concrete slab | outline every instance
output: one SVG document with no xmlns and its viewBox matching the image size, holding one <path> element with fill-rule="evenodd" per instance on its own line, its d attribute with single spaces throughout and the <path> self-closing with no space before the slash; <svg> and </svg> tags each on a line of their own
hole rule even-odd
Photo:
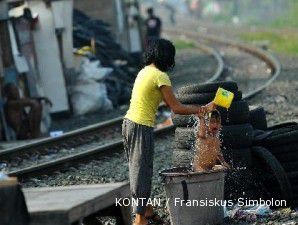
<svg viewBox="0 0 298 225">
<path fill-rule="evenodd" d="M 29 213 L 30 213 L 32 225 L 48 225 L 52 224 L 59 225 L 67 225 L 98 212 L 111 206 L 115 205 L 116 198 L 122 198 L 130 196 L 129 183 L 125 182 L 120 183 L 102 184 L 59 187 L 33 188 L 27 188 L 23 189 Z M 125 214 L 127 215 L 122 215 L 124 220 L 129 219 L 130 213 Z M 122 214 L 128 210 L 121 210 Z"/>
</svg>

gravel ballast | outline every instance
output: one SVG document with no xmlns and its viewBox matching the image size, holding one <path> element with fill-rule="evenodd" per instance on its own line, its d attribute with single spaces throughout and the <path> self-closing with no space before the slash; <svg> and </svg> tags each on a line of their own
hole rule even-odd
<svg viewBox="0 0 298 225">
<path fill-rule="evenodd" d="M 298 120 L 298 99 L 297 95 L 298 91 L 298 76 L 297 78 L 298 69 L 297 60 L 298 62 L 298 57 L 281 56 L 277 56 L 282 65 L 282 70 L 280 76 L 272 84 L 259 94 L 249 101 L 250 104 L 263 106 L 265 108 L 267 120 L 269 126 L 285 121 L 292 120 Z"/>
</svg>

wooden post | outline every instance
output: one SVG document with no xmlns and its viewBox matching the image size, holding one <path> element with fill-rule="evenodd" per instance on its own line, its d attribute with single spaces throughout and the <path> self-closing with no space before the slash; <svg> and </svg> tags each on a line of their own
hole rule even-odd
<svg viewBox="0 0 298 225">
<path fill-rule="evenodd" d="M 2 53 L 3 67 L 6 68 L 14 66 L 13 56 L 12 54 L 10 40 L 7 20 L 1 20 L 0 23 L 0 44 L 2 47 Z"/>
<path fill-rule="evenodd" d="M 4 78 L 5 76 L 5 69 L 10 68 L 14 66 L 14 60 L 13 58 L 11 46 L 9 33 L 8 26 L 8 6 L 7 2 L 2 0 L 1 2 L 0 0 L 0 47 L 1 45 L 0 52 L 0 61 L 1 59 L 0 68 L 1 77 Z M 1 134 L 2 138 L 3 136 L 5 140 L 10 140 L 10 138 L 7 131 L 7 126 L 4 114 L 3 109 L 0 109 L 0 121 L 1 119 L 0 126 L 2 131 L 3 129 L 4 133 L 3 135 Z M 1 92 L 1 88 L 3 84 L 3 79 L 1 79 L 0 86 L 0 90 Z M 0 99 L 2 97 L 0 91 Z"/>
</svg>

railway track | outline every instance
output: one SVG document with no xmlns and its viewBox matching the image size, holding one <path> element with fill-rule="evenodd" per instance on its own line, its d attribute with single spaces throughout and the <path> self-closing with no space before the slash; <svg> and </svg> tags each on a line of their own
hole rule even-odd
<svg viewBox="0 0 298 225">
<path fill-rule="evenodd" d="M 10 176 L 18 176 L 20 179 L 26 177 L 33 176 L 44 173 L 48 173 L 51 171 L 74 165 L 79 162 L 83 162 L 94 159 L 94 155 L 101 157 L 101 156 L 116 153 L 122 151 L 121 129 L 122 117 L 121 117 L 101 123 L 100 123 L 76 130 L 54 138 L 47 138 L 28 144 L 4 150 L 0 152 L 0 162 L 7 164 L 7 171 Z M 212 56 L 217 64 L 214 74 L 210 74 L 211 78 L 208 81 L 216 80 L 222 73 L 223 69 L 223 62 L 219 54 L 211 47 L 201 44 L 196 44 L 196 47 L 200 50 Z M 163 129 L 156 129 L 154 134 L 158 135 L 174 128 L 171 126 Z"/>
<path fill-rule="evenodd" d="M 10 149 L 0 152 L 0 161 L 8 163 L 8 168 L 11 168 L 7 174 L 11 176 L 17 176 L 20 180 L 37 176 L 43 174 L 49 174 L 54 171 L 66 169 L 81 163 L 86 163 L 104 156 L 108 156 L 122 151 L 123 145 L 120 135 L 121 134 L 119 130 L 121 126 L 122 118 L 118 118 L 111 121 L 90 126 L 90 127 L 80 129 L 55 138 L 49 138 L 26 145 Z M 266 62 L 271 72 L 271 76 L 269 80 L 258 89 L 245 93 L 244 97 L 246 100 L 262 90 L 267 86 L 279 75 L 280 69 L 279 63 L 268 53 L 255 48 L 250 48 L 246 46 L 235 43 L 226 42 L 226 44 L 243 50 Z M 206 82 L 209 82 L 217 80 L 223 75 L 224 67 L 224 60 L 216 50 L 206 45 L 202 45 L 195 40 L 195 44 L 203 50 L 211 54 L 216 60 L 217 64 L 217 68 L 215 72 Z M 55 155 L 51 160 L 46 159 L 38 160 L 38 159 L 30 165 L 24 164 L 22 167 L 18 161 L 22 162 L 23 158 L 26 158 L 32 161 L 32 154 L 38 155 L 36 157 L 44 156 L 48 157 L 49 152 Z M 169 126 L 161 129 L 155 129 L 154 132 L 156 136 L 164 135 L 174 130 L 174 126 Z M 102 139 L 101 133 L 107 132 L 108 134 L 110 129 L 118 131 L 115 139 L 103 136 Z M 62 147 L 65 151 L 65 155 L 59 153 Z M 188 37 L 193 38 L 192 34 L 188 34 Z M 77 148 L 77 150 L 71 151 L 72 148 Z M 216 41 L 224 43 L 221 39 Z M 213 39 L 212 41 L 217 42 Z"/>
<path fill-rule="evenodd" d="M 199 40 L 204 43 L 210 45 L 223 55 L 227 48 L 231 48 L 237 50 L 246 54 L 254 57 L 260 60 L 266 64 L 267 70 L 265 74 L 269 76 L 260 80 L 258 76 L 261 74 L 257 74 L 257 78 L 252 82 L 252 76 L 245 77 L 245 80 L 249 79 L 250 85 L 243 85 L 243 79 L 236 76 L 232 76 L 231 79 L 232 79 L 239 83 L 240 89 L 246 90 L 246 93 L 244 93 L 243 98 L 247 99 L 251 98 L 260 92 L 272 83 L 279 75 L 281 71 L 281 66 L 279 62 L 271 53 L 256 47 L 241 43 L 222 38 L 212 35 L 201 34 L 196 32 L 188 32 L 180 30 L 169 30 L 169 29 L 164 32 L 176 36 L 181 36 L 181 32 L 188 40 L 195 41 Z M 226 69 L 230 67 L 225 60 L 226 56 L 223 56 L 222 58 L 225 68 Z M 241 71 L 245 68 L 240 68 Z M 230 76 L 230 74 L 227 75 Z"/>
</svg>

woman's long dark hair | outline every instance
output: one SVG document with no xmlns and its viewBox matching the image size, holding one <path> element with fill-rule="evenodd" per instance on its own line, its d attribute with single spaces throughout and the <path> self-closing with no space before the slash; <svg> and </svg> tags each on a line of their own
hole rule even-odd
<svg viewBox="0 0 298 225">
<path fill-rule="evenodd" d="M 158 69 L 164 72 L 166 72 L 172 69 L 175 65 L 175 57 L 176 51 L 174 46 L 172 42 L 168 40 L 164 39 L 157 38 L 153 38 L 148 41 L 147 46 L 145 50 L 144 57 L 144 61 L 145 65 L 149 65 L 153 63 Z"/>
</svg>

